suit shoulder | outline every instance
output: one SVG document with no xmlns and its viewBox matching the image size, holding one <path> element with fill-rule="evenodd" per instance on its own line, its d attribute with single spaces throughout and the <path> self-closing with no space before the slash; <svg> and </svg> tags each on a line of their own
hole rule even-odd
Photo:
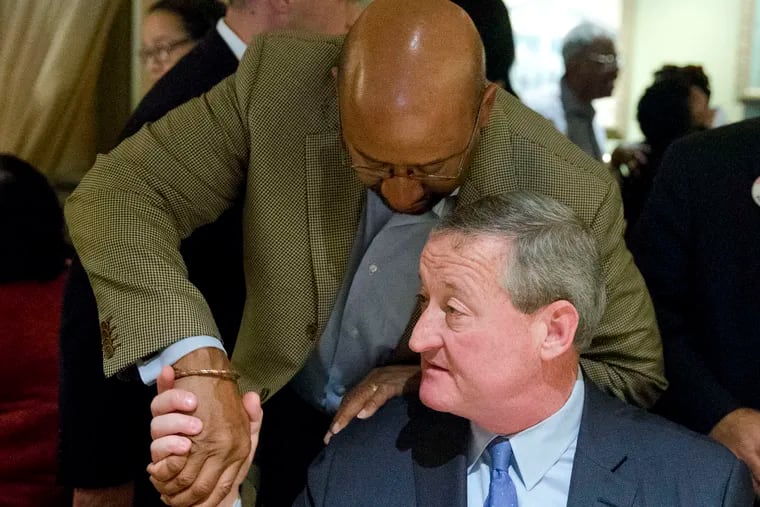
<svg viewBox="0 0 760 507">
<path fill-rule="evenodd" d="M 595 393 L 594 410 L 605 411 L 613 420 L 604 424 L 616 427 L 611 438 L 625 438 L 625 441 L 640 459 L 664 460 L 668 462 L 677 463 L 682 459 L 695 460 L 710 466 L 718 464 L 733 465 L 737 459 L 728 449 L 706 436 L 692 431 L 682 426 L 611 397 L 601 392 Z"/>
</svg>

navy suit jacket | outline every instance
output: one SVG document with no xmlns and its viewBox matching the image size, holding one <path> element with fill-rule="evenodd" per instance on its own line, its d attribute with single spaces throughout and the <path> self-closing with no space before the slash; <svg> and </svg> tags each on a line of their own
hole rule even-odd
<svg viewBox="0 0 760 507">
<path fill-rule="evenodd" d="M 138 479 L 136 505 L 160 504 L 156 490 L 148 481 L 145 467 L 150 460 L 149 445 L 150 402 L 155 393 L 155 387 L 147 387 L 138 382 L 125 382 L 116 378 L 106 379 L 103 374 L 100 329 L 95 299 L 85 273 L 77 257 L 72 265 L 65 293 L 61 327 L 60 435 L 58 461 L 58 480 L 71 487 L 96 488 L 111 486 Z M 218 221 L 201 228 L 183 242 L 182 253 L 188 268 L 189 276 L 206 298 L 224 339 L 228 353 L 232 352 L 238 329 L 245 297 L 242 267 L 242 239 L 240 205 L 223 214 Z M 171 109 L 205 92 L 237 69 L 238 61 L 216 30 L 212 30 L 146 94 L 128 122 L 121 136 L 127 137 L 147 123 L 158 119 Z M 108 442 L 109 452 L 103 452 L 103 442 Z"/>
<path fill-rule="evenodd" d="M 586 396 L 569 491 L 568 506 L 587 507 L 596 505 L 613 506 L 752 506 L 753 494 L 748 470 L 728 450 L 707 438 L 603 394 L 590 382 L 586 382 Z M 467 507 L 466 462 L 469 422 L 459 417 L 430 410 L 414 398 L 393 400 L 367 421 L 355 421 L 333 439 L 310 469 L 307 487 L 294 506 L 387 506 Z"/>
<path fill-rule="evenodd" d="M 760 119 L 753 119 L 688 137 L 672 145 L 665 155 L 648 201 L 634 231 L 631 249 L 652 296 L 662 336 L 666 371 L 670 386 L 655 407 L 658 412 L 696 431 L 707 433 L 728 413 L 742 406 L 760 410 L 760 331 L 757 324 L 760 313 L 760 207 L 751 197 L 752 184 L 760 175 Z"/>
</svg>

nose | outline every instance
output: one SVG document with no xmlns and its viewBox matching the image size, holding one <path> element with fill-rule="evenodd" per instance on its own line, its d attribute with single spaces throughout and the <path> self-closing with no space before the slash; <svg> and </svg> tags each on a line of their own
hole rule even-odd
<svg viewBox="0 0 760 507">
<path fill-rule="evenodd" d="M 164 71 L 164 64 L 157 59 L 159 58 L 153 57 L 147 58 L 146 65 L 145 65 L 148 72 L 155 80 L 162 75 Z"/>
<path fill-rule="evenodd" d="M 415 352 L 420 353 L 441 347 L 441 341 L 439 329 L 439 318 L 435 316 L 436 310 L 429 305 L 421 314 L 412 332 L 409 343 L 410 349 Z M 442 312 L 439 310 L 436 312 L 442 316 Z"/>
</svg>

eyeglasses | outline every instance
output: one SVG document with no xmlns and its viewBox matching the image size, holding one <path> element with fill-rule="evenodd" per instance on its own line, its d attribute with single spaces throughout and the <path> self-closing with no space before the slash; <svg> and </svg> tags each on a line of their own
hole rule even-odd
<svg viewBox="0 0 760 507">
<path fill-rule="evenodd" d="M 481 104 L 478 110 L 473 128 L 467 145 L 463 151 L 454 154 L 442 161 L 422 166 L 405 166 L 405 173 L 397 170 L 394 164 L 385 163 L 371 166 L 358 165 L 351 163 L 351 168 L 359 174 L 373 180 L 387 179 L 393 176 L 402 177 L 418 181 L 450 181 L 458 179 L 464 168 L 464 165 L 467 154 L 471 151 L 478 129 L 482 107 L 482 99 Z M 442 175 L 436 174 L 445 167 L 447 162 L 457 156 L 461 158 L 455 175 Z"/>
<path fill-rule="evenodd" d="M 590 53 L 587 58 L 591 61 L 601 65 L 606 68 L 619 67 L 622 65 L 622 59 L 615 54 L 609 53 L 611 54 Z"/>
<path fill-rule="evenodd" d="M 142 48 L 139 52 L 139 57 L 143 65 L 147 64 L 150 59 L 162 64 L 167 62 L 172 52 L 179 47 L 193 41 L 191 38 L 184 38 L 171 42 L 159 43 L 152 47 Z"/>
</svg>

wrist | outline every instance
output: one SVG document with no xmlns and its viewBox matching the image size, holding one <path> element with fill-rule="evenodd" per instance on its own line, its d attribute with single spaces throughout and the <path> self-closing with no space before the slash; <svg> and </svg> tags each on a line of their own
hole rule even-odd
<svg viewBox="0 0 760 507">
<path fill-rule="evenodd" d="M 193 351 L 180 358 L 172 365 L 175 370 L 198 370 L 202 369 L 213 370 L 230 370 L 230 362 L 225 352 L 219 349 L 211 347 L 205 347 Z"/>
</svg>

